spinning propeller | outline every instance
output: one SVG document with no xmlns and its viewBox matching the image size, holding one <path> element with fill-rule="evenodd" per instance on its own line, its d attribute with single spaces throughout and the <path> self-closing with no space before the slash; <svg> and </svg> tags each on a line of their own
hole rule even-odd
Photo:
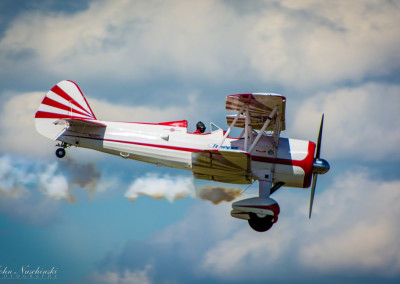
<svg viewBox="0 0 400 284">
<path fill-rule="evenodd" d="M 318 137 L 316 153 L 313 164 L 313 180 L 311 190 L 310 200 L 309 213 L 309 218 L 311 218 L 312 209 L 315 192 L 316 185 L 317 179 L 318 174 L 324 174 L 329 171 L 330 167 L 329 163 L 325 160 L 324 159 L 320 159 L 320 154 L 322 135 L 323 126 L 324 114 L 322 116 L 319 133 Z"/>
</svg>

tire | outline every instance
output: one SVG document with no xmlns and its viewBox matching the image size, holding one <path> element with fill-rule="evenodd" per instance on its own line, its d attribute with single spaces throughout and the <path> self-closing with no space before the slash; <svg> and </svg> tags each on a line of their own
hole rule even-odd
<svg viewBox="0 0 400 284">
<path fill-rule="evenodd" d="M 58 148 L 55 153 L 58 158 L 63 158 L 65 156 L 66 152 L 64 148 Z"/>
<path fill-rule="evenodd" d="M 263 217 L 259 217 L 258 215 L 253 213 L 249 213 L 250 218 L 248 221 L 249 224 L 252 229 L 258 232 L 264 232 L 269 230 L 273 225 L 273 216 L 267 215 Z"/>
</svg>

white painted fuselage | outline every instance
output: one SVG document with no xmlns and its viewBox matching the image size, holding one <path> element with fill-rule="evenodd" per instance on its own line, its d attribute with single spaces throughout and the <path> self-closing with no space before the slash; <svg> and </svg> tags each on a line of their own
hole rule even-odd
<svg viewBox="0 0 400 284">
<path fill-rule="evenodd" d="M 192 153 L 205 150 L 216 151 L 223 137 L 224 133 L 221 128 L 210 133 L 200 134 L 187 132 L 187 121 L 160 123 L 156 124 L 150 123 L 138 123 L 98 121 L 107 127 L 68 128 L 56 139 L 68 144 L 91 149 L 127 158 L 168 167 L 192 170 Z M 284 182 L 285 186 L 296 187 L 308 187 L 311 179 L 313 158 L 315 146 L 313 142 L 295 139 L 279 138 L 278 147 L 273 147 L 273 139 L 269 136 L 262 137 L 250 154 L 251 158 L 251 171 L 274 171 L 274 182 Z M 219 151 L 227 151 L 244 153 L 244 138 L 231 138 L 227 137 Z M 277 154 L 273 150 L 277 148 Z"/>
</svg>

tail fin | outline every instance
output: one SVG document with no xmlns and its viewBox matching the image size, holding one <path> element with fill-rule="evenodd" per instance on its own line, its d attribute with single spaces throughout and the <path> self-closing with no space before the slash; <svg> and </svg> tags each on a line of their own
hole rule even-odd
<svg viewBox="0 0 400 284">
<path fill-rule="evenodd" d="M 35 115 L 35 126 L 37 131 L 44 136 L 54 140 L 58 137 L 65 127 L 56 123 L 60 119 L 97 120 L 94 114 L 77 84 L 71 81 L 61 81 L 48 92 L 41 103 L 38 110 Z"/>
</svg>

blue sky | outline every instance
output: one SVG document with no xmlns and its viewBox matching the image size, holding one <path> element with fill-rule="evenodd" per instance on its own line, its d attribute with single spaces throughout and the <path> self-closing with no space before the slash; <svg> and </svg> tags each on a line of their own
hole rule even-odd
<svg viewBox="0 0 400 284">
<path fill-rule="evenodd" d="M 281 283 L 397 283 L 400 279 L 400 176 L 400 116 L 398 110 L 400 106 L 400 1 L 221 1 L 57 1 L 0 1 L 0 247 L 0 268 L 19 270 L 21 266 L 58 268 L 57 283 L 263 283 L 270 281 Z M 281 136 L 316 140 L 321 114 L 326 113 L 322 154 L 331 164 L 331 172 L 319 178 L 312 220 L 307 220 L 309 190 L 283 188 L 273 195 L 282 208 L 279 221 L 268 233 L 260 234 L 251 230 L 245 222 L 230 217 L 230 202 L 216 204 L 191 197 L 190 172 L 168 169 L 81 149 L 69 148 L 66 159 L 56 160 L 54 143 L 34 132 L 33 116 L 46 91 L 63 79 L 70 79 L 78 83 L 97 117 L 106 120 L 155 122 L 188 119 L 191 130 L 199 119 L 207 125 L 212 121 L 225 128 L 225 96 L 236 93 L 261 92 L 281 93 L 287 97 L 286 130 Z M 164 191 L 170 200 L 139 196 L 133 203 L 127 198 L 139 185 L 146 189 L 157 188 Z M 172 200 L 171 191 L 185 193 L 189 197 Z M 256 194 L 257 184 L 247 189 L 246 194 Z"/>
</svg>

